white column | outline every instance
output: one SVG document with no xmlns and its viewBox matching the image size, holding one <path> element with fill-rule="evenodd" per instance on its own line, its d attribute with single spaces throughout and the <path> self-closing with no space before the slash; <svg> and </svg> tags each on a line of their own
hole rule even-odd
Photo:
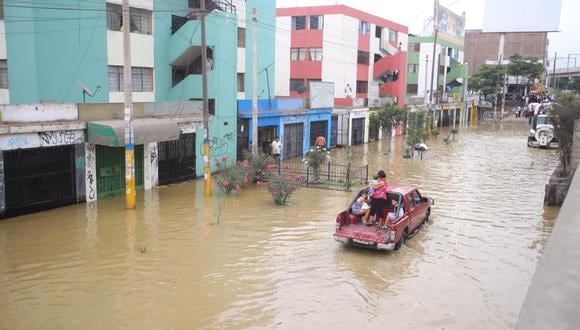
<svg viewBox="0 0 580 330">
<path fill-rule="evenodd" d="M 96 158 L 96 149 L 94 144 L 85 143 L 85 162 L 86 164 L 85 169 L 86 181 L 85 179 L 86 187 L 86 202 L 92 202 L 97 200 L 97 181 Z"/>
<path fill-rule="evenodd" d="M 365 114 L 365 118 L 364 137 L 364 141 L 363 141 L 366 145 L 369 141 L 369 134 L 370 122 L 369 111 L 366 111 Z"/>
<path fill-rule="evenodd" d="M 149 190 L 153 187 L 158 186 L 158 148 L 157 143 L 150 143 L 145 145 L 144 158 L 144 182 L 145 190 Z"/>
</svg>

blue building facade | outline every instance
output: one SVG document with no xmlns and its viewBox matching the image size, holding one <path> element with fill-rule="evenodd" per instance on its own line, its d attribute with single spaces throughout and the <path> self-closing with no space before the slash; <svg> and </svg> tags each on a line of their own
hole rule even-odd
<svg viewBox="0 0 580 330">
<path fill-rule="evenodd" d="M 314 143 L 316 138 L 320 135 L 324 136 L 328 144 L 330 140 L 332 109 L 309 109 L 305 108 L 303 99 L 274 99 L 270 100 L 258 100 L 258 145 L 262 147 L 262 151 L 267 152 L 270 144 L 274 137 L 279 137 L 283 145 L 281 159 L 289 159 L 304 156 Z M 238 100 L 238 157 L 240 157 L 242 149 L 248 149 L 254 129 L 252 125 L 252 100 Z"/>
</svg>

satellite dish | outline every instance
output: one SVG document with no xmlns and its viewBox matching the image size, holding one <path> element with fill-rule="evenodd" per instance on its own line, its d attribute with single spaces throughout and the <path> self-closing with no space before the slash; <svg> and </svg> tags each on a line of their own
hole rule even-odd
<svg viewBox="0 0 580 330">
<path fill-rule="evenodd" d="M 77 80 L 76 82 L 81 88 L 84 92 L 85 93 L 91 97 L 93 97 L 94 93 L 82 82 Z"/>
<path fill-rule="evenodd" d="M 92 98 L 101 87 L 100 85 L 97 85 L 94 92 L 89 89 L 83 82 L 77 80 L 76 83 L 81 87 L 83 95 L 83 103 L 85 103 L 85 96 L 88 95 Z"/>
</svg>

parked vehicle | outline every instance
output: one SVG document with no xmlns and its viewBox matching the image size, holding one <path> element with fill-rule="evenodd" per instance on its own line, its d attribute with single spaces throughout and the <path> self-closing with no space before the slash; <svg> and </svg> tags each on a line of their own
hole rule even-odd
<svg viewBox="0 0 580 330">
<path fill-rule="evenodd" d="M 399 210 L 394 210 L 390 202 L 394 199 L 399 201 L 398 208 L 403 207 L 403 215 L 390 224 L 389 229 L 382 229 L 375 226 L 367 226 L 361 222 L 361 217 L 351 213 L 351 209 L 353 204 L 365 190 L 361 190 L 350 203 L 347 209 L 338 214 L 336 221 L 336 230 L 334 234 L 335 240 L 345 244 L 381 250 L 399 250 L 405 243 L 406 239 L 420 227 L 423 223 L 427 223 L 431 212 L 431 207 L 435 204 L 433 199 L 423 196 L 415 187 L 409 186 L 399 186 L 390 188 L 387 197 L 389 206 L 385 211 L 385 216 L 390 212 L 397 214 Z"/>
<path fill-rule="evenodd" d="M 551 108 L 551 104 L 547 104 L 531 103 L 529 106 L 530 112 L 533 111 L 533 116 L 531 119 L 531 128 L 528 135 L 527 145 L 531 147 L 550 148 L 558 148 L 559 142 L 554 134 L 554 128 L 551 115 L 549 113 L 549 109 Z"/>
</svg>

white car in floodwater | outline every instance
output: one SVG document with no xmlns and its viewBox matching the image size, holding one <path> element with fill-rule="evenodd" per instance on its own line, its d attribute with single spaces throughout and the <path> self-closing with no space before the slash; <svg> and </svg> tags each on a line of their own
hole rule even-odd
<svg viewBox="0 0 580 330">
<path fill-rule="evenodd" d="M 548 114 L 552 104 L 545 104 L 533 103 L 528 106 L 535 112 L 531 122 L 532 126 L 529 132 L 528 137 L 527 145 L 531 147 L 548 148 L 558 148 L 559 144 L 554 132 L 554 128 L 552 120 L 552 116 Z"/>
</svg>

